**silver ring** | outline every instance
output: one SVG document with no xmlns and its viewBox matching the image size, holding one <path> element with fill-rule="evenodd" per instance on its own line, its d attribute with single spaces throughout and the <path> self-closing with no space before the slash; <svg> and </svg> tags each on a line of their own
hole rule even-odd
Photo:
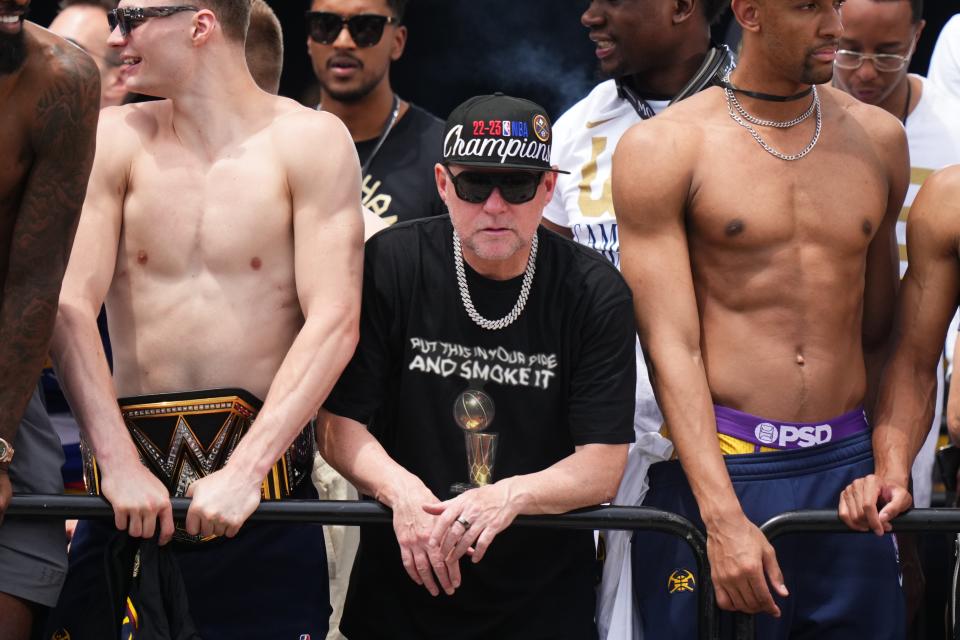
<svg viewBox="0 0 960 640">
<path fill-rule="evenodd" d="M 462 516 L 457 517 L 455 521 L 463 526 L 463 527 L 465 531 L 469 529 L 471 525 L 471 523 L 467 520 L 461 515 Z"/>
</svg>

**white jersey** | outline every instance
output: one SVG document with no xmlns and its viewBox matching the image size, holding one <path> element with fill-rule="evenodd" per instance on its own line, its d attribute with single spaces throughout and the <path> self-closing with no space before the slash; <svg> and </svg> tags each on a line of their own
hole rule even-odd
<svg viewBox="0 0 960 640">
<path fill-rule="evenodd" d="M 611 177 L 613 154 L 620 139 L 630 127 L 642 120 L 629 102 L 619 97 L 615 80 L 608 80 L 595 87 L 590 94 L 571 108 L 555 123 L 552 162 L 558 166 L 570 171 L 570 175 L 558 174 L 554 196 L 544 211 L 544 217 L 555 224 L 570 228 L 576 241 L 598 251 L 619 268 L 619 241 L 616 219 L 613 209 Z M 656 114 L 668 106 L 668 101 L 647 101 Z"/>
<path fill-rule="evenodd" d="M 906 128 L 911 164 L 910 186 L 897 225 L 896 232 L 900 253 L 901 277 L 906 270 L 906 226 L 909 211 L 923 182 L 933 172 L 949 165 L 960 163 L 960 99 L 953 97 L 929 80 L 918 76 L 913 76 L 921 80 L 923 87 L 920 100 L 912 113 L 907 117 Z M 944 389 L 943 368 L 939 366 L 937 396 L 933 423 L 927 438 L 913 465 L 913 493 L 915 507 L 927 507 L 931 505 L 932 474 L 936 443 L 942 418 L 942 410 Z M 948 336 L 955 335 L 958 320 L 955 316 L 948 331 Z M 960 36 L 960 21 L 956 24 Z M 952 346 L 946 352 L 952 355 Z"/>
<path fill-rule="evenodd" d="M 611 174 L 613 153 L 622 135 L 641 119 L 630 103 L 619 97 L 615 81 L 609 80 L 600 84 L 555 122 L 552 163 L 572 173 L 558 175 L 554 195 L 543 215 L 552 222 L 571 229 L 575 240 L 598 251 L 619 268 L 619 240 L 612 200 Z M 626 470 L 614 503 L 620 505 L 640 505 L 647 490 L 647 472 L 650 464 L 670 458 L 673 444 L 658 434 L 663 420 L 655 399 L 638 341 L 637 346 L 637 379 L 635 421 L 636 442 L 630 448 Z M 643 637 L 633 604 L 630 552 L 630 532 L 608 530 L 604 535 L 606 554 L 597 615 L 597 624 L 601 639 L 633 640 Z M 668 106 L 668 101 L 647 101 L 656 114 Z"/>
<path fill-rule="evenodd" d="M 956 98 L 960 99 L 960 13 L 950 19 L 940 32 L 930 61 L 928 79 L 942 90 Z"/>
</svg>

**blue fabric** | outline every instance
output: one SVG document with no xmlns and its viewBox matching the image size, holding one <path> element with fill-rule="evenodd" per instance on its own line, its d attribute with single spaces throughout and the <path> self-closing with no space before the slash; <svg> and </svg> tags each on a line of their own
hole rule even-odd
<svg viewBox="0 0 960 640">
<path fill-rule="evenodd" d="M 181 571 L 189 602 L 189 610 L 203 640 L 262 640 L 268 638 L 326 638 L 330 613 L 328 573 L 322 525 L 291 523 L 247 523 L 235 538 L 196 545 L 173 543 L 173 551 Z M 112 522 L 80 521 L 71 545 L 69 572 L 63 594 L 55 612 L 58 624 L 68 630 L 77 616 L 110 615 L 111 606 L 104 573 L 106 544 L 115 530 Z M 306 481 L 298 491 L 298 498 L 316 497 L 315 491 Z"/>
<path fill-rule="evenodd" d="M 756 615 L 756 637 L 764 640 L 799 639 L 834 640 L 857 638 L 876 640 L 905 638 L 904 607 L 895 542 L 892 535 L 852 534 L 794 534 L 775 539 L 774 546 L 790 597 L 776 599 L 782 613 L 780 620 L 766 614 Z M 747 517 L 758 525 L 785 511 L 804 509 L 836 509 L 841 491 L 854 479 L 872 472 L 874 465 L 869 432 L 836 442 L 801 450 L 728 456 L 724 458 L 736 493 Z M 707 576 L 696 575 L 696 564 L 689 546 L 677 537 L 638 530 L 632 540 L 634 600 L 642 619 L 646 638 L 687 640 L 697 636 L 696 596 Z M 678 513 L 703 529 L 697 505 L 678 461 L 654 464 L 650 471 L 650 489 L 643 505 Z M 732 615 L 721 614 L 722 638 L 732 637 Z"/>
</svg>

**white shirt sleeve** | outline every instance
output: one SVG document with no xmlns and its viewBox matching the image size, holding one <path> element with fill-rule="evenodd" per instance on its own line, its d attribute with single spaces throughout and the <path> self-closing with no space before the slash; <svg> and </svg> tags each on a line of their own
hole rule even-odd
<svg viewBox="0 0 960 640">
<path fill-rule="evenodd" d="M 952 17 L 943 28 L 939 36 L 932 55 L 929 68 L 928 79 L 937 85 L 943 90 L 955 97 L 960 98 L 960 13 Z"/>
<path fill-rule="evenodd" d="M 544 209 L 544 218 L 560 226 L 570 227 L 570 214 L 566 209 L 566 195 L 571 188 L 576 188 L 573 174 L 558 174 L 554 193 L 551 200 Z M 570 143 L 569 137 L 570 132 L 565 125 L 568 118 L 561 118 L 554 128 L 554 142 L 551 163 L 560 169 L 570 171 L 574 170 L 568 151 Z"/>
</svg>

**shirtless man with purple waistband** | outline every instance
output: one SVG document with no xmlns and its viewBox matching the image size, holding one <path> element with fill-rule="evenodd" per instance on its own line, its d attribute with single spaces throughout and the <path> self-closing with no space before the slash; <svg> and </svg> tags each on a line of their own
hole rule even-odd
<svg viewBox="0 0 960 640">
<path fill-rule="evenodd" d="M 894 226 L 907 186 L 909 168 L 904 133 L 896 119 L 826 86 L 842 29 L 838 1 L 733 0 L 732 9 L 744 33 L 741 61 L 725 88 L 711 88 L 634 127 L 621 141 L 614 159 L 613 194 L 620 224 L 623 273 L 633 289 L 641 340 L 650 357 L 655 389 L 680 460 L 652 465 L 647 505 L 681 513 L 705 527 L 713 582 L 720 608 L 758 614 L 758 638 L 787 638 L 798 629 L 817 630 L 819 637 L 897 638 L 903 615 L 894 545 L 890 538 L 811 537 L 798 552 L 792 541 L 769 544 L 756 525 L 790 508 L 835 508 L 842 487 L 873 465 L 866 415 L 890 326 L 897 281 Z M 696 580 L 689 551 L 659 535 L 638 532 L 633 541 L 635 594 L 648 638 L 693 638 Z"/>
</svg>

